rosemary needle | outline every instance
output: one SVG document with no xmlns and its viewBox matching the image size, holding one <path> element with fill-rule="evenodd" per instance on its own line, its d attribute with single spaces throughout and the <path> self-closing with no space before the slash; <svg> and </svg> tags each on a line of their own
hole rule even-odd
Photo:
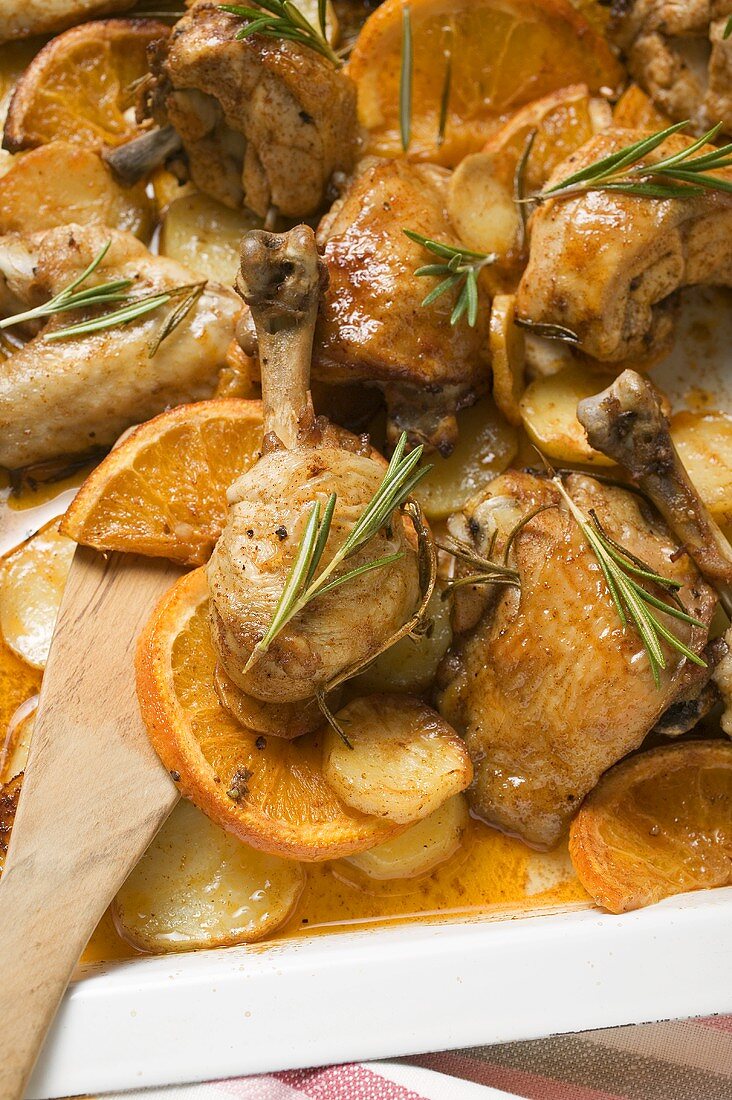
<svg viewBox="0 0 732 1100">
<path fill-rule="evenodd" d="M 342 61 L 329 44 L 326 34 L 326 8 L 324 0 L 318 0 L 318 27 L 313 26 L 299 8 L 290 0 L 257 0 L 257 7 L 232 4 L 219 5 L 220 9 L 245 20 L 245 24 L 235 37 L 240 40 L 255 34 L 266 37 L 296 42 L 313 50 L 331 62 L 337 67 L 341 67 Z"/>
<path fill-rule="evenodd" d="M 408 229 L 403 229 L 404 234 L 411 240 L 441 259 L 443 263 L 425 265 L 415 270 L 415 276 L 442 276 L 442 281 L 429 292 L 421 303 L 423 307 L 431 304 L 449 290 L 461 288 L 450 318 L 450 324 L 455 325 L 465 314 L 471 328 L 476 324 L 478 312 L 478 276 L 483 267 L 494 262 L 496 258 L 496 254 L 486 254 L 436 241 Z"/>
<path fill-rule="evenodd" d="M 401 142 L 404 153 L 408 150 L 411 140 L 412 114 L 413 55 L 411 17 L 410 6 L 404 5 L 402 19 L 402 37 L 401 60 L 399 92 L 399 113 Z"/>
<path fill-rule="evenodd" d="M 380 486 L 326 567 L 317 573 L 328 541 L 337 500 L 335 492 L 330 494 L 323 510 L 320 501 L 313 502 L 294 558 L 287 575 L 284 587 L 267 631 L 252 652 L 243 671 L 249 670 L 260 654 L 264 653 L 287 623 L 315 598 L 333 590 L 362 574 L 390 565 L 402 557 L 402 553 L 391 554 L 363 564 L 340 575 L 333 576 L 336 569 L 361 548 L 387 524 L 395 509 L 405 504 L 417 484 L 432 467 L 428 466 L 417 469 L 424 449 L 420 446 L 405 456 L 407 437 L 403 432 Z"/>
<path fill-rule="evenodd" d="M 699 195 L 708 190 L 732 193 L 732 179 L 710 174 L 732 166 L 732 143 L 701 153 L 704 146 L 713 142 L 721 130 L 722 123 L 718 123 L 690 145 L 651 164 L 639 163 L 671 136 L 689 126 L 688 120 L 676 124 L 641 139 L 591 164 L 524 201 L 536 201 L 565 198 L 595 190 L 604 190 L 632 196 L 660 199 L 682 199 Z"/>
</svg>

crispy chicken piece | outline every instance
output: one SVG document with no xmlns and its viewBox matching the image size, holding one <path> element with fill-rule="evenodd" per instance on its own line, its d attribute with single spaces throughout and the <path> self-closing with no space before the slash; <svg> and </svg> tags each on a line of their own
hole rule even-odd
<svg viewBox="0 0 732 1100">
<path fill-rule="evenodd" d="M 615 0 L 610 34 L 624 51 L 631 74 L 664 113 L 675 121 L 690 119 L 695 132 L 702 133 L 720 120 L 728 133 L 732 133 L 732 40 L 723 38 L 728 17 L 732 14 L 732 0 Z"/>
<path fill-rule="evenodd" d="M 666 649 L 667 666 L 656 689 L 642 643 L 632 628 L 623 629 L 596 559 L 550 481 L 527 472 L 509 471 L 493 481 L 484 497 L 450 522 L 454 533 L 486 554 L 494 530 L 499 531 L 493 557 L 500 562 L 508 532 L 541 503 L 556 505 L 532 518 L 514 540 L 511 557 L 520 577 L 521 588 L 468 587 L 456 590 L 468 607 L 455 607 L 464 632 L 443 664 L 439 712 L 465 736 L 477 773 L 470 795 L 473 809 L 489 822 L 539 848 L 553 845 L 585 796 L 607 768 L 639 745 L 661 716 L 679 698 L 688 698 L 687 661 L 674 651 Z M 659 572 L 684 582 L 679 596 L 690 613 L 709 625 L 716 605 L 715 597 L 687 556 L 671 560 L 677 544 L 661 521 L 632 492 L 602 484 L 585 474 L 570 474 L 564 486 L 584 512 L 594 507 L 606 531 Z M 668 619 L 669 626 L 698 654 L 704 649 L 709 631 Z"/>
<path fill-rule="evenodd" d="M 389 416 L 389 437 L 392 444 L 404 429 L 414 444 L 422 442 L 449 455 L 457 436 L 455 412 L 474 401 L 488 386 L 488 301 L 481 301 L 475 329 L 464 318 L 454 326 L 449 323 L 455 296 L 448 292 L 427 307 L 421 305 L 433 282 L 413 275 L 415 270 L 436 260 L 423 247 L 404 236 L 404 227 L 446 244 L 459 245 L 446 213 L 448 173 L 441 169 L 400 160 L 367 159 L 318 228 L 318 240 L 329 275 L 329 287 L 323 301 L 315 337 L 314 378 L 331 382 L 362 381 L 380 386 L 385 394 Z"/>
<path fill-rule="evenodd" d="M 319 571 L 327 566 L 382 482 L 385 467 L 352 437 L 346 440 L 321 420 L 315 422 L 308 388 L 311 351 L 319 293 L 320 270 L 312 231 L 303 225 L 282 236 L 252 231 L 243 240 L 240 286 L 256 323 L 262 361 L 265 448 L 259 462 L 232 485 L 228 493 L 229 517 L 208 565 L 212 635 L 225 676 L 243 693 L 268 703 L 293 704 L 293 719 L 302 714 L 303 705 L 357 664 L 368 661 L 414 614 L 420 597 L 417 557 L 399 512 L 333 575 L 397 553 L 402 556 L 373 573 L 366 573 L 308 603 L 246 668 L 255 648 L 270 626 L 315 500 L 324 508 L 330 493 L 337 493 L 335 513 Z"/>
<path fill-rule="evenodd" d="M 646 199 L 598 190 L 543 203 L 531 217 L 529 262 L 519 286 L 516 311 L 522 320 L 565 326 L 577 335 L 580 349 L 592 358 L 615 363 L 631 357 L 653 358 L 666 351 L 673 336 L 675 292 L 688 285 L 732 285 L 732 203 L 727 195 L 709 190 L 700 196 L 670 200 Z M 597 135 L 554 170 L 550 185 L 641 138 L 641 131 L 616 130 Z M 690 145 L 692 139 L 676 134 L 646 159 L 650 163 Z M 732 181 L 732 170 L 719 173 Z"/>
<path fill-rule="evenodd" d="M 264 218 L 273 205 L 284 217 L 299 218 L 314 214 L 323 205 L 332 175 L 352 169 L 357 145 L 356 87 L 345 74 L 308 47 L 255 35 L 242 41 L 234 37 L 243 25 L 240 19 L 221 10 L 218 4 L 204 0 L 195 4 L 175 27 L 169 39 L 158 44 L 151 63 L 156 83 L 151 98 L 152 113 L 161 125 L 172 124 L 180 136 L 189 159 L 192 178 L 199 188 L 233 209 L 244 204 Z"/>
<path fill-rule="evenodd" d="M 96 16 L 127 10 L 134 6 L 135 0 L 3 0 L 0 9 L 0 44 L 33 35 L 55 33 Z"/>
<path fill-rule="evenodd" d="M 233 291 L 212 284 L 152 357 L 148 351 L 175 302 L 126 325 L 56 342 L 44 341 L 44 334 L 84 319 L 81 311 L 52 316 L 46 326 L 0 365 L 0 466 L 15 468 L 112 444 L 125 428 L 184 401 L 202 399 L 212 395 L 231 340 L 241 305 Z M 33 235 L 10 234 L 0 239 L 0 315 L 8 316 L 44 303 L 83 272 L 107 241 L 113 242 L 101 264 L 84 285 L 89 286 L 118 277 L 134 277 L 130 293 L 141 294 L 197 283 L 197 277 L 174 261 L 153 255 L 131 234 L 98 226 L 64 226 Z"/>
</svg>

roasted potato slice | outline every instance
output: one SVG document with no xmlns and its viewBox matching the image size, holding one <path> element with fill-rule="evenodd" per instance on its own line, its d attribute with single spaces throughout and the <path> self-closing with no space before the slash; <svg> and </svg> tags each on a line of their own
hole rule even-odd
<svg viewBox="0 0 732 1100">
<path fill-rule="evenodd" d="M 52 39 L 35 57 L 16 84 L 9 108 L 4 133 L 4 145 L 11 153 L 34 148 L 60 138 L 96 150 L 125 143 L 139 132 L 133 112 L 135 83 L 148 73 L 147 46 L 168 34 L 170 28 L 155 19 L 111 19 L 81 24 Z"/>
<path fill-rule="evenodd" d="M 74 542 L 58 533 L 58 521 L 55 522 L 34 536 L 7 559 L 0 572 L 0 630 L 7 645 L 31 666 L 40 669 L 45 667 L 54 627 L 75 547 Z"/>
<path fill-rule="evenodd" d="M 347 805 L 363 813 L 404 825 L 413 823 L 426 817 L 445 801 L 468 786 L 472 778 L 473 769 L 464 742 L 437 713 L 416 697 L 401 695 L 374 695 L 354 700 L 337 713 L 336 720 L 346 734 L 351 747 L 332 728 L 327 731 L 324 744 L 323 773 L 326 781 Z"/>
<path fill-rule="evenodd" d="M 493 385 L 493 396 L 497 407 L 511 424 L 519 427 L 522 422 L 520 400 L 524 390 L 525 362 L 525 341 L 523 331 L 514 323 L 515 307 L 515 295 L 499 294 L 494 297 L 492 304 L 489 331 Z"/>
<path fill-rule="evenodd" d="M 32 36 L 59 32 L 85 18 L 90 18 L 97 15 L 126 10 L 134 6 L 136 0 L 54 0 L 50 3 L 35 2 L 37 0 L 3 0 L 0 12 L 0 43 L 9 43 Z"/>
<path fill-rule="evenodd" d="M 450 602 L 443 598 L 444 587 L 438 581 L 427 609 L 427 630 L 415 639 L 408 635 L 382 653 L 356 681 L 360 693 L 381 692 L 406 692 L 419 693 L 427 691 L 433 682 L 439 664 L 452 641 L 452 631 L 450 623 Z"/>
<path fill-rule="evenodd" d="M 4 744 L 0 746 L 0 784 L 6 783 L 19 773 L 25 771 L 37 709 L 37 696 L 29 699 L 21 705 L 13 716 L 6 731 Z"/>
<path fill-rule="evenodd" d="M 462 508 L 469 498 L 505 469 L 515 456 L 517 447 L 517 432 L 498 411 L 492 399 L 485 398 L 458 415 L 459 437 L 453 453 L 446 459 L 437 454 L 429 455 L 433 468 L 420 483 L 415 493 L 430 520 L 443 519 Z"/>
<path fill-rule="evenodd" d="M 579 366 L 572 366 L 554 375 L 537 379 L 528 386 L 519 404 L 524 426 L 531 440 L 546 456 L 559 461 L 600 466 L 613 466 L 612 461 L 589 445 L 584 429 L 577 419 L 576 412 L 579 400 L 597 393 L 607 385 L 609 380 L 598 376 Z"/>
<path fill-rule="evenodd" d="M 347 862 L 373 880 L 409 879 L 427 874 L 452 857 L 460 847 L 463 835 L 469 823 L 469 813 L 466 797 L 462 794 L 457 794 L 446 801 L 428 816 L 412 826 L 395 838 L 373 848 L 348 858 Z"/>
<path fill-rule="evenodd" d="M 718 522 L 728 526 L 732 520 L 732 417 L 719 412 L 700 414 L 685 411 L 677 414 L 671 419 L 671 435 L 684 465 L 703 500 Z"/>
<path fill-rule="evenodd" d="M 613 125 L 618 128 L 637 129 L 646 129 L 650 131 L 656 131 L 666 128 L 671 124 L 671 120 L 656 108 L 651 98 L 635 83 L 629 85 L 617 101 L 613 110 Z"/>
<path fill-rule="evenodd" d="M 214 199 L 201 193 L 192 193 L 177 198 L 168 207 L 163 220 L 160 241 L 160 252 L 174 259 L 201 276 L 228 286 L 234 283 L 238 269 L 240 241 L 246 231 L 262 227 L 262 220 L 250 211 L 229 209 Z"/>
<path fill-rule="evenodd" d="M 150 239 L 154 220 L 153 207 L 142 183 L 131 188 L 121 188 L 98 154 L 63 141 L 54 141 L 17 158 L 6 174 L 0 178 L 0 235 L 13 232 L 32 233 L 62 225 L 96 223 L 133 233 L 145 242 Z"/>
<path fill-rule="evenodd" d="M 140 950 L 156 954 L 251 943 L 271 934 L 287 920 L 298 901 L 306 879 L 302 865 L 254 850 L 218 827 L 190 802 L 181 800 L 119 892 L 113 904 L 113 919 L 120 934 Z"/>
<path fill-rule="evenodd" d="M 448 212 L 457 236 L 464 245 L 473 250 L 493 255 L 504 262 L 520 250 L 522 239 L 522 221 L 511 190 L 496 174 L 494 160 L 489 154 L 477 153 L 463 159 L 451 177 L 448 193 Z"/>
</svg>

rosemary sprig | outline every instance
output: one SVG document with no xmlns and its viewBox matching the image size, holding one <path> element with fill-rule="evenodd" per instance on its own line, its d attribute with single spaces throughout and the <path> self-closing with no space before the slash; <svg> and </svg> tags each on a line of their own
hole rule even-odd
<svg viewBox="0 0 732 1100">
<path fill-rule="evenodd" d="M 723 40 L 729 38 L 732 33 L 732 15 L 730 15 L 724 29 L 723 34 Z"/>
<path fill-rule="evenodd" d="M 660 199 L 676 199 L 694 196 L 709 190 L 732 193 L 732 181 L 710 173 L 732 166 L 732 142 L 697 156 L 703 146 L 714 141 L 723 125 L 719 122 L 689 146 L 652 164 L 639 163 L 670 137 L 688 126 L 688 120 L 668 127 L 656 133 L 643 138 L 591 164 L 531 197 L 531 201 L 541 201 L 553 198 L 564 198 L 594 190 L 604 190 L 640 197 Z"/>
<path fill-rule="evenodd" d="M 99 266 L 111 246 L 109 240 L 84 271 L 45 304 L 0 321 L 0 329 L 33 320 L 78 310 L 85 310 L 107 303 L 121 303 L 116 310 L 43 334 L 44 341 L 52 342 L 107 329 L 128 323 L 186 295 L 165 320 L 158 335 L 152 342 L 148 350 L 149 357 L 153 357 L 162 343 L 183 320 L 205 289 L 206 281 L 135 297 L 126 293 L 135 281 L 131 278 L 123 278 L 102 283 L 82 290 L 78 289 Z"/>
<path fill-rule="evenodd" d="M 523 328 L 537 336 L 547 339 L 555 339 L 574 345 L 579 344 L 580 339 L 577 333 L 567 327 L 550 323 L 537 322 L 515 316 L 514 321 L 517 326 Z"/>
<path fill-rule="evenodd" d="M 653 612 L 658 610 L 678 620 L 703 628 L 705 624 L 687 613 L 678 599 L 673 605 L 655 596 L 641 584 L 641 580 L 659 586 L 671 599 L 682 585 L 678 581 L 664 577 L 622 547 L 607 535 L 596 516 L 586 517 L 567 492 L 559 476 L 555 474 L 552 480 L 597 559 L 623 627 L 632 626 L 644 644 L 655 685 L 660 687 L 660 671 L 666 668 L 666 659 L 661 644 L 662 640 L 693 663 L 701 667 L 707 667 L 705 661 L 686 646 Z"/>
<path fill-rule="evenodd" d="M 486 555 L 480 555 L 467 543 L 449 536 L 441 543 L 435 543 L 439 548 L 461 561 L 471 566 L 473 571 L 450 581 L 443 589 L 442 598 L 446 598 L 453 590 L 467 585 L 492 584 L 520 587 L 520 577 L 517 570 L 509 567 L 505 561 L 501 563 L 495 562 L 492 558 L 497 532 L 495 531 Z"/>
<path fill-rule="evenodd" d="M 442 277 L 442 281 L 422 300 L 422 306 L 427 306 L 431 304 L 447 291 L 461 287 L 450 319 L 450 324 L 455 325 L 466 313 L 468 324 L 472 327 L 476 324 L 478 309 L 478 274 L 487 265 L 495 262 L 496 254 L 486 254 L 432 240 L 408 229 L 402 230 L 408 238 L 447 263 L 425 265 L 415 270 L 415 276 Z"/>
<path fill-rule="evenodd" d="M 333 575 L 337 569 L 362 547 L 388 523 L 395 509 L 402 507 L 411 495 L 415 487 L 432 467 L 428 466 L 417 469 L 424 448 L 420 446 L 405 457 L 407 438 L 403 432 L 380 486 L 327 566 L 318 571 L 328 540 L 337 500 L 336 493 L 330 494 L 323 510 L 319 501 L 313 503 L 296 554 L 286 578 L 285 585 L 266 633 L 253 650 L 243 670 L 248 671 L 260 655 L 265 652 L 286 624 L 314 599 L 336 589 L 356 577 L 393 563 L 404 555 L 397 553 L 368 562 L 337 576 Z"/>
<path fill-rule="evenodd" d="M 408 150 L 411 139 L 412 111 L 413 57 L 411 20 L 411 14 L 409 6 L 405 5 L 402 16 L 402 36 L 401 59 L 399 93 L 399 113 L 401 142 L 404 153 Z"/>
<path fill-rule="evenodd" d="M 310 48 L 328 60 L 337 67 L 341 67 L 342 61 L 327 40 L 325 21 L 325 4 L 319 0 L 318 14 L 319 18 L 319 27 L 314 26 L 291 0 L 256 0 L 257 7 L 238 5 L 219 5 L 220 9 L 246 20 L 245 24 L 235 35 L 239 41 L 255 34 L 275 39 L 285 39 Z"/>
<path fill-rule="evenodd" d="M 438 148 L 443 145 L 445 137 L 452 81 L 452 52 L 449 52 L 446 59 L 446 66 L 440 103 L 437 144 Z"/>
</svg>

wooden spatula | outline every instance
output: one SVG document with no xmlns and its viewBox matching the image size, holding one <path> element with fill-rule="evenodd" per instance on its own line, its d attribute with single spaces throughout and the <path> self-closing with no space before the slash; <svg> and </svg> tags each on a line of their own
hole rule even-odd
<svg viewBox="0 0 732 1100">
<path fill-rule="evenodd" d="M 166 562 L 125 555 L 104 556 L 79 547 L 73 560 L 42 687 L 29 758 L 0 892 L 0 1100 L 16 1100 L 22 1096 L 38 1054 L 76 964 L 105 909 L 177 801 L 177 790 L 149 744 L 137 707 L 133 667 L 136 638 L 158 598 L 180 574 L 178 568 Z"/>
</svg>

